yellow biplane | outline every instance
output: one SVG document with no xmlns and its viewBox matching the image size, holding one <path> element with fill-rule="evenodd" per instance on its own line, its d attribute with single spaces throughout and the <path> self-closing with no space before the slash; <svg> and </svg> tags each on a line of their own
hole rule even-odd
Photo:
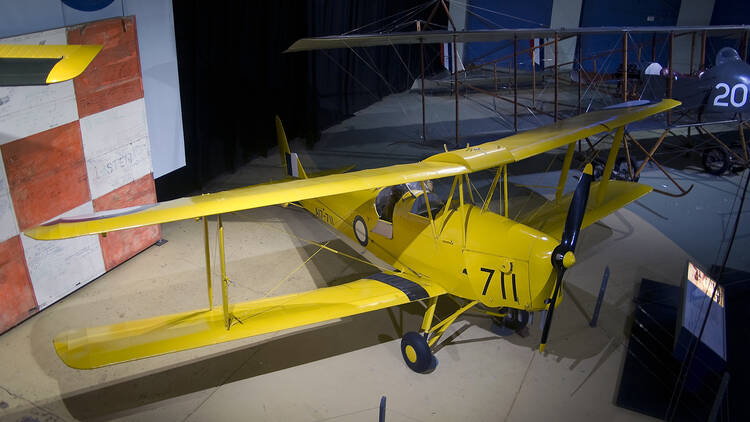
<svg viewBox="0 0 750 422">
<path fill-rule="evenodd" d="M 279 119 L 276 123 L 282 159 L 292 180 L 260 185 L 73 218 L 63 218 L 28 230 L 25 234 L 36 239 L 58 239 L 112 231 L 191 218 L 203 218 L 209 294 L 211 298 L 211 277 L 206 216 L 218 215 L 218 227 L 223 306 L 140 320 L 64 332 L 55 337 L 54 346 L 61 359 L 70 367 L 86 369 L 248 337 L 352 315 L 415 301 L 428 301 L 420 332 L 406 332 L 401 343 L 402 356 L 413 371 L 426 372 L 433 361 L 431 347 L 461 314 L 481 303 L 492 316 L 512 312 L 547 311 L 540 346 L 543 352 L 549 334 L 554 308 L 560 302 L 563 273 L 575 263 L 574 251 L 580 230 L 653 190 L 648 186 L 632 182 L 609 180 L 627 124 L 680 105 L 676 100 L 665 100 L 657 104 L 592 112 L 498 140 L 434 155 L 420 162 L 309 178 L 296 154 L 290 151 Z M 228 302 L 223 233 L 221 214 L 294 201 L 326 223 L 357 242 L 395 269 L 334 287 L 234 304 Z M 508 217 L 507 165 L 560 147 L 568 147 L 554 199 L 514 221 Z M 577 139 L 614 130 L 614 140 L 601 182 L 592 182 L 591 165 L 587 164 L 573 193 L 563 194 Z M 485 204 L 474 205 L 468 173 L 497 168 Z M 432 325 L 438 297 L 447 294 L 468 300 L 467 304 L 437 324 Z M 449 194 L 443 199 L 430 188 L 432 179 L 453 178 Z M 488 210 L 493 191 L 500 190 L 505 198 L 505 215 Z"/>
</svg>

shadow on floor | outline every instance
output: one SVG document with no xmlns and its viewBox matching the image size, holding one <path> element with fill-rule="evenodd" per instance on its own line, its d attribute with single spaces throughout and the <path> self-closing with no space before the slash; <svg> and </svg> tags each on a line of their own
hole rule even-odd
<svg viewBox="0 0 750 422">
<path fill-rule="evenodd" d="M 403 327 L 407 326 L 416 329 L 421 322 L 422 307 L 418 304 L 409 304 L 395 308 L 345 319 L 317 328 L 311 328 L 298 332 L 283 335 L 247 346 L 242 346 L 230 351 L 208 356 L 194 361 L 163 369 L 95 389 L 66 395 L 61 401 L 76 420 L 106 420 L 127 415 L 129 410 L 168 399 L 218 387 L 225 384 L 258 376 L 351 352 L 398 338 Z M 404 366 L 399 359 L 383 364 Z M 400 320 L 399 326 L 394 326 L 391 321 Z M 393 312 L 395 320 L 388 316 L 388 311 Z"/>
</svg>

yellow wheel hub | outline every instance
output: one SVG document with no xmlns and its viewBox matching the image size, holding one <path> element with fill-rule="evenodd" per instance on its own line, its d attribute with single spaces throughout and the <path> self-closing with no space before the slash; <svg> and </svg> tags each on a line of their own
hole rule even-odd
<svg viewBox="0 0 750 422">
<path fill-rule="evenodd" d="M 417 362 L 417 355 L 415 350 L 411 345 L 407 345 L 405 348 L 406 356 L 409 361 L 413 363 Z"/>
</svg>

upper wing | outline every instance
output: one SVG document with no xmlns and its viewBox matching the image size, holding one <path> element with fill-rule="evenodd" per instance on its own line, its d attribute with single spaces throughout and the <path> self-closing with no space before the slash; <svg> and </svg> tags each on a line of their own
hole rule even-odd
<svg viewBox="0 0 750 422">
<path fill-rule="evenodd" d="M 552 38 L 556 36 L 565 37 L 581 35 L 637 33 L 667 33 L 682 34 L 700 32 L 709 32 L 711 36 L 735 35 L 748 29 L 747 25 L 720 25 L 718 26 L 669 26 L 613 27 L 533 28 L 494 29 L 485 29 L 461 31 L 439 30 L 403 32 L 387 32 L 363 34 L 336 35 L 301 39 L 292 44 L 284 53 L 327 49 L 384 46 L 406 44 L 420 44 L 461 42 L 496 42 L 515 39 Z"/>
<path fill-rule="evenodd" d="M 592 135 L 607 131 L 611 131 L 617 128 L 673 108 L 682 104 L 678 101 L 667 99 L 658 103 L 641 106 L 601 110 L 584 114 L 498 140 L 485 143 L 474 147 L 442 153 L 429 157 L 424 161 L 451 162 L 468 167 L 470 172 L 478 171 L 521 160 L 558 148 Z"/>
<path fill-rule="evenodd" d="M 102 45 L 30 45 L 0 44 L 0 86 L 37 85 L 44 85 L 72 79 L 82 73 L 101 49 Z"/>
<path fill-rule="evenodd" d="M 148 205 L 119 210 L 105 211 L 79 217 L 63 218 L 30 229 L 24 232 L 32 238 L 45 240 L 58 239 L 111 231 L 254 208 L 368 189 L 373 187 L 386 186 L 466 173 L 466 167 L 450 163 L 437 163 L 422 162 L 386 167 L 271 184 L 256 185 L 227 191 L 184 198 Z"/>
<path fill-rule="evenodd" d="M 112 364 L 224 342 L 362 313 L 444 294 L 443 288 L 422 278 L 401 273 L 385 272 L 345 284 L 306 292 L 230 305 L 229 311 L 233 322 L 228 330 L 225 325 L 222 307 L 216 307 L 212 310 L 199 310 L 104 326 L 67 331 L 55 336 L 54 343 L 56 352 L 67 365 L 79 369 L 90 369 Z"/>
<path fill-rule="evenodd" d="M 474 172 L 510 163 L 557 148 L 591 135 L 613 129 L 677 106 L 679 102 L 672 100 L 664 100 L 660 103 L 642 106 L 598 111 L 584 114 L 546 126 L 473 147 L 437 154 L 419 163 L 404 164 L 267 185 L 259 185 L 211 194 L 207 194 L 127 209 L 101 212 L 86 216 L 59 219 L 25 231 L 28 236 L 37 239 L 57 239 L 124 229 L 179 220 L 345 193 L 374 188 Z"/>
<path fill-rule="evenodd" d="M 583 222 L 581 228 L 586 227 L 601 219 L 652 191 L 651 186 L 630 182 L 610 180 L 606 191 L 601 201 L 597 203 L 595 199 L 601 186 L 600 182 L 592 183 Z M 528 226 L 535 228 L 556 238 L 561 239 L 573 192 L 562 197 L 559 201 L 551 201 L 520 217 L 519 222 Z"/>
</svg>

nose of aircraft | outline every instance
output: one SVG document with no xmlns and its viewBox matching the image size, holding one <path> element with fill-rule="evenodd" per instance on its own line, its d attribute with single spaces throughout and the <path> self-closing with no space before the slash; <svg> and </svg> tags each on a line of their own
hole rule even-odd
<svg viewBox="0 0 750 422">
<path fill-rule="evenodd" d="M 545 306 L 544 300 L 551 296 L 551 290 L 554 284 L 555 277 L 555 273 L 551 258 L 554 250 L 559 244 L 559 240 L 546 236 L 539 236 L 534 242 L 530 250 L 529 263 L 530 287 L 533 309 L 543 309 Z"/>
</svg>

